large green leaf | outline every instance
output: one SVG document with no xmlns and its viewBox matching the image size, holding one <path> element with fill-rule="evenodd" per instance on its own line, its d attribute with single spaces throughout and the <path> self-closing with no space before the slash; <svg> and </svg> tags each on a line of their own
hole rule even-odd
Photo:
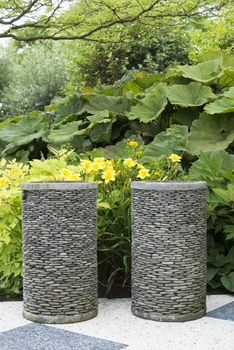
<svg viewBox="0 0 234 350">
<path fill-rule="evenodd" d="M 87 118 L 93 125 L 101 123 L 106 123 L 111 121 L 110 116 L 110 115 L 109 111 L 107 111 L 103 110 L 105 111 L 100 111 L 93 115 L 87 116 Z"/>
<path fill-rule="evenodd" d="M 139 93 L 144 90 L 145 90 L 150 87 L 154 84 L 158 82 L 159 82 L 162 77 L 162 73 L 155 73 L 151 75 L 144 71 L 131 71 L 121 79 L 114 83 L 114 86 L 121 86 L 122 88 L 121 92 L 123 93 L 127 93 L 129 91 L 133 92 L 134 94 Z"/>
<path fill-rule="evenodd" d="M 179 75 L 184 76 L 182 77 L 188 78 L 195 81 L 207 84 L 213 82 L 213 80 L 222 75 L 222 60 L 218 59 L 219 60 L 211 60 L 192 66 L 187 65 L 183 66 L 179 66 L 175 68 L 175 71 L 179 73 Z"/>
<path fill-rule="evenodd" d="M 147 123 L 160 117 L 161 114 L 165 108 L 167 104 L 167 98 L 164 89 L 165 85 L 163 84 L 158 84 L 157 86 L 153 87 L 150 91 L 150 93 L 146 95 L 143 99 L 138 101 L 136 105 L 132 107 L 130 112 L 128 116 L 130 120 L 138 119 L 142 122 Z"/>
<path fill-rule="evenodd" d="M 16 123 L 22 120 L 22 117 L 18 117 L 18 116 L 16 117 L 8 118 L 0 122 L 0 128 L 3 128 L 12 123 Z"/>
<path fill-rule="evenodd" d="M 180 108 L 175 112 L 174 116 L 173 116 L 176 121 L 183 125 L 189 126 L 190 128 L 194 120 L 198 118 L 200 114 L 198 108 L 193 108 L 189 107 L 191 108 Z"/>
<path fill-rule="evenodd" d="M 86 131 L 86 129 L 83 129 L 79 130 L 79 127 L 82 123 L 82 121 L 73 121 L 75 122 L 68 123 L 64 125 L 61 125 L 59 129 L 53 129 L 50 133 L 48 137 L 49 141 L 59 144 L 64 144 L 71 141 L 76 135 L 84 135 L 84 134 Z"/>
<path fill-rule="evenodd" d="M 9 124 L 5 127 L 0 129 L 0 140 L 16 146 L 26 145 L 36 139 L 42 138 L 47 135 L 48 129 L 47 124 L 43 117 L 37 115 L 33 116 L 25 117 L 18 122 Z"/>
<path fill-rule="evenodd" d="M 234 156 L 224 151 L 217 151 L 213 152 L 201 153 L 199 159 L 193 163 L 190 169 L 189 174 L 189 178 L 196 180 L 202 180 L 207 181 L 208 185 L 212 188 L 224 188 L 226 184 L 227 180 L 231 179 L 234 169 Z"/>
<path fill-rule="evenodd" d="M 228 205 L 228 203 L 234 202 L 234 185 L 229 183 L 226 189 L 220 188 L 214 188 L 213 190 L 224 202 L 224 203 Z"/>
<path fill-rule="evenodd" d="M 188 129 L 186 126 L 178 125 L 174 125 L 170 128 L 169 128 L 155 136 L 154 140 L 150 144 L 145 146 L 145 150 L 143 156 L 144 161 L 149 161 L 161 156 L 162 155 L 169 155 L 176 152 L 184 151 L 186 147 L 188 133 Z"/>
<path fill-rule="evenodd" d="M 234 272 L 230 272 L 232 273 L 229 273 L 229 275 L 221 277 L 221 281 L 224 287 L 228 290 L 232 292 L 234 292 Z"/>
<path fill-rule="evenodd" d="M 89 97 L 88 100 L 90 100 L 94 95 L 95 97 L 94 93 L 99 95 L 112 96 L 119 97 L 122 93 L 122 86 L 115 86 L 115 84 L 113 85 L 101 85 L 95 86 L 92 93 Z M 82 94 L 83 98 L 85 94 L 84 94 Z M 86 95 L 90 95 L 88 94 L 86 94 Z M 85 89 L 87 89 L 86 87 Z"/>
<path fill-rule="evenodd" d="M 230 87 L 234 85 L 234 68 L 232 67 L 228 67 L 224 69 L 223 74 L 219 80 L 219 84 L 226 87 Z"/>
<path fill-rule="evenodd" d="M 207 272 L 207 283 L 209 283 L 215 276 L 219 270 L 219 268 L 215 267 L 208 267 Z"/>
<path fill-rule="evenodd" d="M 114 116 L 111 117 L 109 111 L 99 111 L 94 115 L 91 116 L 87 116 L 87 118 L 91 123 L 89 127 L 90 129 L 89 137 L 92 143 L 96 143 L 94 144 L 101 143 L 111 143 L 112 133 L 112 128 L 113 124 L 116 120 L 116 117 Z"/>
<path fill-rule="evenodd" d="M 230 87 L 229 90 L 224 92 L 223 94 L 225 97 L 232 98 L 234 99 L 234 86 L 232 87 Z"/>
<path fill-rule="evenodd" d="M 85 102 L 78 95 L 74 95 L 74 96 L 63 99 L 58 105 L 52 105 L 48 107 L 48 110 L 52 110 L 55 109 L 56 111 L 56 116 L 58 117 L 67 116 L 71 115 L 78 114 L 82 113 Z"/>
<path fill-rule="evenodd" d="M 218 99 L 212 103 L 206 105 L 204 109 L 208 114 L 218 114 L 234 112 L 234 98 L 232 99 L 227 97 L 223 97 L 219 99 Z"/>
<path fill-rule="evenodd" d="M 111 135 L 113 123 L 99 123 L 101 124 L 96 124 L 91 130 L 89 136 L 91 141 L 96 144 L 99 143 L 111 143 Z"/>
<path fill-rule="evenodd" d="M 116 96 L 95 95 L 94 95 L 85 106 L 86 111 L 95 114 L 99 111 L 108 111 L 112 112 L 116 114 L 120 114 L 121 115 L 130 110 L 130 100 L 123 96 L 115 97 Z"/>
<path fill-rule="evenodd" d="M 228 225 L 224 225 L 224 232 L 226 235 L 226 239 L 230 240 L 234 240 L 234 225 L 230 225 L 226 224 Z"/>
<path fill-rule="evenodd" d="M 188 152 L 192 154 L 198 154 L 201 152 L 215 151 L 227 149 L 228 145 L 232 143 L 234 139 L 234 120 L 232 116 L 223 116 L 222 118 L 218 115 L 213 116 L 203 113 L 198 120 L 195 120 L 192 125 L 191 132 L 189 136 L 189 140 L 187 148 Z"/>
<path fill-rule="evenodd" d="M 208 102 L 208 100 L 215 97 L 210 87 L 203 85 L 200 83 L 193 82 L 186 85 L 177 84 L 170 86 L 166 87 L 165 91 L 167 96 L 171 103 L 175 105 L 179 105 L 183 107 L 189 107 L 200 106 Z"/>
</svg>

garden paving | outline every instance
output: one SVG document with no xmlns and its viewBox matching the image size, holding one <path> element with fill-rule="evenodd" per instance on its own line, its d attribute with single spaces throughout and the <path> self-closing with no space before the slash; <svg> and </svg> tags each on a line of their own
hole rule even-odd
<svg viewBox="0 0 234 350">
<path fill-rule="evenodd" d="M 213 295 L 207 297 L 207 316 L 197 320 L 181 323 L 176 323 L 156 322 L 135 317 L 131 312 L 131 303 L 130 299 L 99 299 L 99 313 L 97 317 L 88 321 L 77 323 L 61 325 L 44 325 L 27 321 L 22 316 L 22 302 L 0 302 L 0 350 L 118 350 L 122 349 L 131 350 L 214 350 L 233 350 L 234 338 L 234 295 Z"/>
</svg>

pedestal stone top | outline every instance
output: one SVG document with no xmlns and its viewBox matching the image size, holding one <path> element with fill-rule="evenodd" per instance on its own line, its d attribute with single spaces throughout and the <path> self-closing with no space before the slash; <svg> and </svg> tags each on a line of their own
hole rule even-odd
<svg viewBox="0 0 234 350">
<path fill-rule="evenodd" d="M 133 181 L 131 184 L 131 188 L 134 189 L 148 190 L 165 191 L 175 191 L 177 190 L 182 191 L 207 189 L 207 183 L 204 181 L 170 181 L 166 182 L 158 181 Z"/>
<path fill-rule="evenodd" d="M 22 186 L 22 190 L 32 191 L 41 190 L 59 190 L 63 191 L 68 190 L 72 190 L 93 189 L 97 189 L 97 184 L 96 182 L 92 182 L 72 181 L 62 181 L 60 182 L 31 182 L 23 183 Z"/>
</svg>

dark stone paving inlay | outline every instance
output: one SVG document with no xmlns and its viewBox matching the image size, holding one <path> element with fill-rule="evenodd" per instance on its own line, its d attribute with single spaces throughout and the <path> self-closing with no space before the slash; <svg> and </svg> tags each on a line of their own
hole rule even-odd
<svg viewBox="0 0 234 350">
<path fill-rule="evenodd" d="M 229 320 L 234 321 L 234 301 L 231 302 L 222 306 L 207 313 L 206 316 L 216 318 L 225 320 Z"/>
<path fill-rule="evenodd" d="M 98 338 L 72 332 L 52 327 L 39 324 L 30 324 L 6 332 L 0 333 L 0 349 L 3 350 L 70 350 L 119 350 L 124 349 L 127 345 L 114 342 Z"/>
</svg>

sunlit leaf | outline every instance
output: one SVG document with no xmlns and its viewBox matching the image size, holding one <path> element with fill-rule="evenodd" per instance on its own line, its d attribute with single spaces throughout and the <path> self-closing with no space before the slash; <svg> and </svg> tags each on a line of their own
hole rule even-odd
<svg viewBox="0 0 234 350">
<path fill-rule="evenodd" d="M 189 107 L 200 106 L 208 102 L 209 100 L 210 99 L 215 97 L 210 87 L 203 85 L 200 83 L 192 82 L 187 85 L 175 84 L 171 86 L 167 86 L 165 90 L 167 96 L 171 103 L 175 105 L 179 105 L 183 107 Z"/>
<path fill-rule="evenodd" d="M 45 122 L 44 118 L 40 116 L 34 117 L 25 117 L 18 122 L 9 124 L 5 127 L 0 129 L 0 140 L 15 145 L 13 146 L 18 146 L 27 144 L 36 139 L 39 139 L 47 135 L 48 129 L 48 123 Z"/>
<path fill-rule="evenodd" d="M 143 99 L 138 101 L 136 105 L 132 107 L 130 112 L 128 116 L 130 120 L 138 119 L 142 122 L 147 123 L 160 117 L 161 114 L 164 110 L 167 104 L 167 98 L 164 89 L 164 84 L 158 84 L 157 86 L 153 87 L 150 91 Z"/>
<path fill-rule="evenodd" d="M 218 114 L 234 112 L 234 98 L 232 99 L 227 97 L 223 97 L 219 99 L 218 99 L 212 103 L 206 105 L 204 109 L 208 114 Z"/>
<path fill-rule="evenodd" d="M 53 129 L 50 133 L 48 137 L 49 141 L 59 144 L 64 144 L 71 141 L 76 135 L 82 135 L 86 132 L 85 131 L 84 129 L 79 130 L 79 127 L 82 123 L 82 121 L 75 121 L 70 123 L 69 123 L 62 125 L 61 125 L 59 129 Z"/>
<path fill-rule="evenodd" d="M 109 111 L 118 114 L 123 114 L 129 110 L 130 108 L 130 100 L 123 96 L 117 96 L 119 97 L 112 96 L 98 95 L 94 95 L 90 100 L 85 107 L 86 111 L 95 114 L 99 111 Z"/>
<path fill-rule="evenodd" d="M 222 118 L 218 115 L 213 116 L 203 113 L 198 120 L 195 120 L 192 125 L 191 132 L 189 136 L 188 144 L 187 149 L 190 153 L 194 154 L 198 154 L 201 152 L 224 150 L 228 145 L 232 143 L 234 139 L 234 120 L 232 116 L 222 117 Z"/>
<path fill-rule="evenodd" d="M 149 145 L 145 146 L 145 150 L 143 154 L 143 159 L 146 161 L 152 160 L 163 155 L 169 155 L 172 153 L 180 152 L 186 149 L 187 140 L 188 134 L 188 128 L 185 126 L 179 125 L 175 125 L 170 128 L 166 129 L 166 130 L 156 135 L 153 141 Z"/>
<path fill-rule="evenodd" d="M 187 65 L 181 66 L 176 67 L 174 70 L 180 74 L 178 75 L 184 76 L 182 77 L 188 78 L 195 81 L 207 84 L 211 82 L 222 74 L 222 60 L 218 59 L 216 60 L 212 60 L 206 61 L 196 65 L 192 66 Z"/>
</svg>

